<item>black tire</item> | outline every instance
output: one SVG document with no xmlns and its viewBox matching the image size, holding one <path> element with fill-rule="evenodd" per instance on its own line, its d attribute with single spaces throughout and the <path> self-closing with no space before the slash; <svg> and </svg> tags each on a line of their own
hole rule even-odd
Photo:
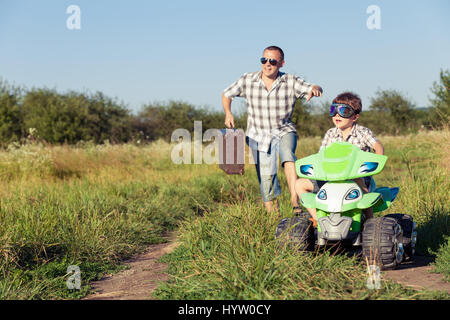
<svg viewBox="0 0 450 320">
<path fill-rule="evenodd" d="M 285 218 L 281 220 L 276 229 L 276 238 L 280 238 L 283 243 L 287 243 L 297 249 L 301 251 L 312 250 L 314 246 L 314 229 L 312 223 L 308 218 L 307 214 L 304 214 L 300 216 L 295 216 L 292 218 Z"/>
<path fill-rule="evenodd" d="M 389 214 L 384 216 L 387 217 L 395 218 L 402 228 L 403 235 L 404 259 L 404 261 L 408 261 L 413 260 L 415 252 L 416 235 L 415 224 L 411 215 L 406 214 L 402 214 L 396 213 L 398 214 Z"/>
<path fill-rule="evenodd" d="M 383 270 L 396 268 L 403 260 L 403 240 L 402 229 L 397 220 L 391 217 L 384 217 L 373 218 L 366 221 L 364 225 L 364 229 L 362 233 L 362 252 L 364 260 L 366 260 L 369 265 L 375 265 L 379 267 Z"/>
<path fill-rule="evenodd" d="M 288 227 L 290 222 L 290 218 L 283 218 L 278 225 L 276 229 L 276 232 L 275 237 L 278 238 L 282 235 L 282 234 Z"/>
</svg>

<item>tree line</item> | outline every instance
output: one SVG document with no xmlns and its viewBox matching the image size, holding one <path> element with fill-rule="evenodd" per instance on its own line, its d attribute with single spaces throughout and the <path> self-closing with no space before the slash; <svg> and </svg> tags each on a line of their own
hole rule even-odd
<svg viewBox="0 0 450 320">
<path fill-rule="evenodd" d="M 140 111 L 134 114 L 124 104 L 99 92 L 92 93 L 69 91 L 62 94 L 53 89 L 41 88 L 28 90 L 12 85 L 0 79 L 0 147 L 6 147 L 13 142 L 24 142 L 31 137 L 52 144 L 75 144 L 81 141 L 90 141 L 94 143 L 120 143 L 135 142 L 142 143 L 160 139 L 170 140 L 172 132 L 179 127 L 193 131 L 194 120 L 202 120 L 202 130 L 224 127 L 224 111 L 216 111 L 203 107 L 199 108 L 183 101 L 171 101 L 164 103 L 152 103 L 143 105 Z M 360 117 L 359 123 L 370 128 L 376 134 L 398 135 L 447 126 L 450 119 L 450 70 L 441 70 L 439 80 L 434 83 L 430 90 L 432 94 L 428 108 L 417 108 L 414 102 L 395 90 L 378 90 L 368 103 L 363 101 L 363 112 Z M 292 117 L 300 136 L 321 136 L 333 125 L 328 114 L 330 102 L 304 104 L 303 100 L 297 100 Z M 235 114 L 235 127 L 246 129 L 246 112 Z"/>
</svg>

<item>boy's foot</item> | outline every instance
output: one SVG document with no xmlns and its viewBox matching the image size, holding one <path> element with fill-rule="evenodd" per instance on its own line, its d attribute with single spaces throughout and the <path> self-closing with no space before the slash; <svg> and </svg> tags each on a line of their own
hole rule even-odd
<svg viewBox="0 0 450 320">
<path fill-rule="evenodd" d="M 312 217 L 311 216 L 310 220 L 313 224 L 313 227 L 316 228 L 317 228 L 317 220 L 316 220 Z"/>
<path fill-rule="evenodd" d="M 302 215 L 303 212 L 302 207 L 298 206 L 294 206 L 293 208 L 293 212 L 294 216 L 298 216 Z"/>
</svg>

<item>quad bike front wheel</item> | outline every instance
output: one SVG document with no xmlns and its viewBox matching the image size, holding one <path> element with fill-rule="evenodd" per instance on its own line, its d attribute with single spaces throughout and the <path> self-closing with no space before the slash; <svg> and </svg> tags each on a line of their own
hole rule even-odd
<svg viewBox="0 0 450 320">
<path fill-rule="evenodd" d="M 395 269 L 403 260 L 404 255 L 403 238 L 403 231 L 401 226 L 395 218 L 384 216 L 382 217 L 369 219 L 364 224 L 364 229 L 362 233 L 362 250 L 363 258 L 367 261 L 369 265 L 376 265 L 382 269 Z"/>
<path fill-rule="evenodd" d="M 314 231 L 312 223 L 305 214 L 299 216 L 295 216 L 292 218 L 285 218 L 281 220 L 276 229 L 276 238 L 278 238 L 284 243 L 287 241 L 288 244 L 293 246 L 297 249 L 301 251 L 312 250 L 314 245 Z"/>
</svg>

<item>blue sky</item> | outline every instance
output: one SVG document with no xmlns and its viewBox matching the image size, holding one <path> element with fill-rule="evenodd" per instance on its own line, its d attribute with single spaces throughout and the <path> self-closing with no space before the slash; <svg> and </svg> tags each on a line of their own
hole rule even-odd
<svg viewBox="0 0 450 320">
<path fill-rule="evenodd" d="M 215 110 L 221 110 L 221 92 L 244 73 L 261 69 L 259 61 L 263 48 L 269 45 L 278 45 L 284 49 L 286 63 L 282 71 L 295 74 L 310 82 L 320 84 L 324 90 L 324 97 L 315 101 L 330 100 L 344 90 L 351 90 L 361 95 L 365 108 L 378 89 L 397 89 L 419 106 L 427 106 L 432 84 L 438 80 L 440 69 L 450 69 L 450 0 L 414 1 L 397 0 L 393 1 L 370 0 L 338 1 L 248 1 L 242 0 L 212 1 L 173 1 L 39 0 L 0 0 L 0 77 L 10 83 L 27 87 L 44 87 L 55 88 L 59 91 L 78 90 L 100 91 L 123 102 L 133 111 L 138 111 L 146 103 L 180 100 L 199 106 L 207 106 Z M 66 27 L 67 7 L 73 4 L 81 8 L 81 30 L 70 30 Z M 365 24 L 369 16 L 366 12 L 368 5 L 378 5 L 381 13 L 381 30 L 369 30 Z"/>
</svg>

